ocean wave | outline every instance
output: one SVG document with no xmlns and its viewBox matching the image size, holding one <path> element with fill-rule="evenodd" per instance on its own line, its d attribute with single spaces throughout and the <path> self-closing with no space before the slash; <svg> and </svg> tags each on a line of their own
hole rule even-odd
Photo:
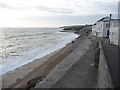
<svg viewBox="0 0 120 90">
<path fill-rule="evenodd" d="M 44 28 L 46 29 L 41 28 L 33 29 L 28 28 L 24 29 L 21 30 L 20 28 L 16 29 L 18 28 L 11 29 L 5 28 L 7 29 L 2 30 L 2 33 L 0 33 L 1 36 L 0 36 L 2 43 L 0 45 L 1 50 L 0 53 L 0 61 L 3 61 L 0 64 L 1 67 L 2 65 L 2 73 L 0 73 L 0 75 L 12 70 L 16 69 L 16 68 L 33 61 L 34 60 L 38 58 L 40 58 L 44 56 L 61 48 L 67 44 L 67 43 L 71 41 L 77 37 L 78 37 L 78 35 L 71 33 L 63 32 L 59 32 L 59 29 L 57 28 L 52 28 L 54 29 L 48 28 Z"/>
</svg>

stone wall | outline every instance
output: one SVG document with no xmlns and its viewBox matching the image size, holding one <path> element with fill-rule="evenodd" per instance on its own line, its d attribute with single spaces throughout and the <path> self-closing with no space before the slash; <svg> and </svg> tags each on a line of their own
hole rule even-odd
<svg viewBox="0 0 120 90">
<path fill-rule="evenodd" d="M 113 87 L 111 77 L 109 73 L 108 67 L 106 61 L 103 50 L 101 42 L 99 42 L 100 54 L 99 61 L 98 74 L 98 88 L 111 88 L 112 90 Z"/>
</svg>

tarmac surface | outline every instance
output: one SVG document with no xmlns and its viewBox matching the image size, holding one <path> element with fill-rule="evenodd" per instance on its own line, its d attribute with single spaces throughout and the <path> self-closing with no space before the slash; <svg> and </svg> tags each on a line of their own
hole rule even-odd
<svg viewBox="0 0 120 90">
<path fill-rule="evenodd" d="M 78 41 L 74 42 L 74 50 L 60 63 L 51 71 L 45 79 L 38 84 L 35 88 L 96 88 L 97 84 L 97 70 L 98 69 L 94 68 L 93 63 L 95 56 L 95 52 L 92 46 L 93 46 L 91 40 L 91 38 L 90 40 L 88 36 L 87 38 L 84 38 L 84 40 L 79 40 L 78 38 Z"/>
<path fill-rule="evenodd" d="M 92 65 L 94 58 L 94 50 L 92 49 L 88 51 L 84 56 L 80 58 L 78 62 L 75 62 L 77 63 L 73 65 L 59 81 L 57 81 L 57 83 L 52 87 L 55 88 L 96 88 L 97 84 L 97 71 Z"/>
<path fill-rule="evenodd" d="M 118 73 L 118 69 L 119 71 L 118 66 L 120 63 L 118 60 L 118 59 L 120 56 L 118 52 L 120 50 L 120 46 L 112 45 L 108 44 L 107 42 L 103 42 L 103 48 L 105 56 L 108 66 L 109 71 L 112 79 L 114 88 L 118 88 L 118 76 L 119 78 Z"/>
</svg>

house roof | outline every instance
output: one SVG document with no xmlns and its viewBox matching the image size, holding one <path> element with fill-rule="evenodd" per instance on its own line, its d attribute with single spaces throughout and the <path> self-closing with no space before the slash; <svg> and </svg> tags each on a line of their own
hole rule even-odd
<svg viewBox="0 0 120 90">
<path fill-rule="evenodd" d="M 110 19 L 113 20 L 118 20 L 119 22 L 120 19 Z"/>
<path fill-rule="evenodd" d="M 102 22 L 109 22 L 111 20 L 110 16 L 105 16 L 107 17 L 104 17 L 100 19 L 95 23 L 94 22 L 93 26 L 97 24 L 96 23 L 101 21 Z M 111 19 L 114 20 L 120 20 L 120 19 Z"/>
<path fill-rule="evenodd" d="M 104 17 L 97 21 L 97 22 L 104 21 L 102 22 L 106 21 L 110 21 L 110 17 L 108 16 L 106 17 Z"/>
</svg>

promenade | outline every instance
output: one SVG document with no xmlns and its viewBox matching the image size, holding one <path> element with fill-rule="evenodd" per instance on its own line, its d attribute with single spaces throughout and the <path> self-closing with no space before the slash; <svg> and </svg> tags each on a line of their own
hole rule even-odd
<svg viewBox="0 0 120 90">
<path fill-rule="evenodd" d="M 79 40 L 75 42 L 74 41 L 74 46 L 73 45 L 74 49 L 73 52 L 69 54 L 66 58 L 53 69 L 44 80 L 39 83 L 35 88 L 96 88 L 97 84 L 97 70 L 98 69 L 94 68 L 93 64 L 95 56 L 95 52 L 93 43 L 90 38 L 91 37 L 84 37 L 84 39 L 83 40 Z M 76 46 L 78 47 L 75 48 L 75 46 Z"/>
<path fill-rule="evenodd" d="M 118 60 L 120 56 L 119 54 L 120 46 L 119 46 L 108 44 L 109 43 L 104 41 L 103 44 L 103 48 L 104 52 L 108 67 L 113 83 L 115 89 L 116 88 L 118 87 L 118 76 L 119 78 L 118 73 L 118 69 L 119 71 L 118 66 L 120 63 Z"/>
<path fill-rule="evenodd" d="M 93 49 L 90 49 L 86 54 L 79 59 L 79 61 L 74 64 L 66 73 L 53 87 L 54 88 L 96 88 L 97 84 L 97 69 L 92 66 L 92 65 L 94 58 L 94 53 L 95 53 Z"/>
</svg>

